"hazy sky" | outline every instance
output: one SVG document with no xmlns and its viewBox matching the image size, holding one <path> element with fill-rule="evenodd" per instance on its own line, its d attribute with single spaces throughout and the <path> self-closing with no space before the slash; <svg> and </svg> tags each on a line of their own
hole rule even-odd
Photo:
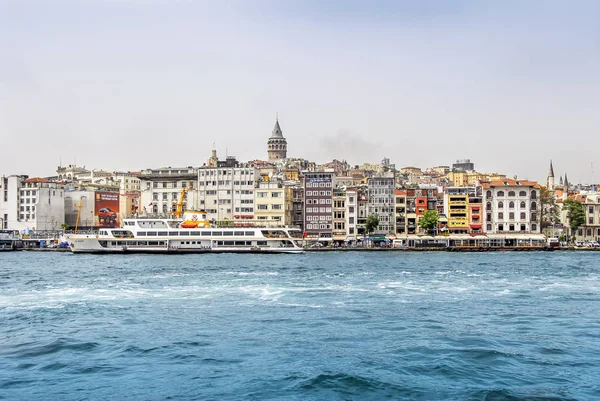
<svg viewBox="0 0 600 401">
<path fill-rule="evenodd" d="M 600 1 L 505 0 L 499 1 L 384 1 L 325 0 L 221 1 L 54 1 L 0 0 L 0 174 L 52 175 L 60 161 L 111 170 L 138 170 L 149 167 L 203 165 L 215 141 L 219 156 L 236 155 L 240 160 L 267 159 L 266 145 L 278 111 L 289 155 L 324 162 L 336 158 L 356 164 L 389 158 L 399 167 L 450 164 L 458 158 L 471 158 L 479 171 L 496 172 L 544 181 L 552 158 L 557 175 L 567 172 L 572 183 L 600 180 Z"/>
</svg>

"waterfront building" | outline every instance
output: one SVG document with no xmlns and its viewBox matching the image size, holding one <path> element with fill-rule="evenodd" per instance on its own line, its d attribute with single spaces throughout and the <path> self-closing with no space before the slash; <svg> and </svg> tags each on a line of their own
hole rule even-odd
<svg viewBox="0 0 600 401">
<path fill-rule="evenodd" d="M 347 197 L 346 188 L 343 186 L 333 188 L 333 196 L 332 200 L 333 204 L 333 240 L 340 242 L 345 241 L 347 237 L 347 230 L 346 201 Z"/>
<path fill-rule="evenodd" d="M 345 216 L 346 238 L 349 241 L 355 241 L 357 238 L 357 232 L 358 200 L 358 192 L 357 188 L 346 188 L 345 207 Z"/>
<path fill-rule="evenodd" d="M 595 192 L 593 193 L 589 193 L 583 196 L 580 196 L 580 200 L 585 211 L 585 222 L 577 231 L 576 235 L 580 240 L 589 241 L 600 241 L 600 194 Z"/>
<path fill-rule="evenodd" d="M 139 176 L 141 192 L 139 201 L 141 208 L 137 211 L 144 215 L 154 214 L 153 215 L 171 216 L 176 209 L 182 192 L 185 190 L 184 198 L 182 202 L 183 209 L 196 209 L 200 207 L 197 189 L 199 179 L 198 172 L 198 168 L 189 166 L 187 167 L 168 167 L 153 169 L 147 169 L 140 172 Z"/>
<path fill-rule="evenodd" d="M 279 159 L 285 159 L 287 156 L 287 141 L 283 135 L 277 118 L 271 137 L 268 140 L 267 146 L 268 150 L 268 161 L 275 161 Z"/>
<path fill-rule="evenodd" d="M 504 233 L 541 233 L 541 228 L 539 223 L 540 199 L 540 187 L 536 182 L 521 180 L 504 179 L 500 181 L 494 181 L 482 184 L 483 201 L 485 205 L 485 212 L 484 216 L 485 232 L 489 234 Z"/>
<path fill-rule="evenodd" d="M 395 217 L 394 212 L 394 201 L 395 179 L 393 173 L 389 173 L 384 176 L 372 177 L 367 180 L 368 192 L 369 215 L 377 215 L 379 219 L 379 224 L 373 233 L 375 235 L 388 235 L 393 234 Z"/>
<path fill-rule="evenodd" d="M 198 208 L 206 211 L 208 220 L 252 220 L 255 216 L 254 197 L 255 191 L 255 184 L 260 178 L 259 170 L 251 164 L 241 164 L 232 156 L 228 156 L 225 161 L 219 161 L 217 167 L 204 166 L 198 169 Z"/>
<path fill-rule="evenodd" d="M 59 230 L 64 222 L 64 191 L 61 184 L 42 178 L 30 178 L 26 175 L 1 176 L 0 181 L 0 228 L 14 230 Z"/>
<path fill-rule="evenodd" d="M 483 223 L 483 203 L 482 188 L 479 184 L 478 186 L 470 187 L 468 194 L 468 207 L 469 229 L 469 234 L 483 234 L 484 230 Z"/>
<path fill-rule="evenodd" d="M 291 225 L 292 221 L 291 214 L 292 210 L 292 189 L 285 186 L 282 180 L 260 180 L 256 182 L 254 194 L 254 219 L 258 221 L 261 225 Z"/>
<path fill-rule="evenodd" d="M 448 222 L 447 225 L 450 234 L 467 234 L 469 231 L 469 192 L 475 189 L 471 187 L 449 187 L 445 189 L 444 204 L 444 213 L 447 217 Z"/>
<path fill-rule="evenodd" d="M 406 202 L 407 194 L 406 190 L 396 189 L 395 192 L 395 232 L 396 236 L 404 236 L 408 234 L 407 230 L 406 213 Z"/>
<path fill-rule="evenodd" d="M 365 223 L 366 225 L 366 219 L 368 215 L 369 208 L 368 195 L 368 189 L 365 185 L 357 188 L 357 218 L 356 229 L 357 237 L 364 237 L 366 234 Z"/>
<path fill-rule="evenodd" d="M 332 220 L 332 211 L 333 187 L 334 171 L 303 171 L 304 202 L 304 230 L 307 238 L 316 240 L 329 241 L 333 241 Z"/>
<path fill-rule="evenodd" d="M 292 215 L 291 219 L 293 227 L 299 227 L 304 233 L 304 189 L 299 183 L 294 183 L 290 185 L 292 193 Z"/>
</svg>

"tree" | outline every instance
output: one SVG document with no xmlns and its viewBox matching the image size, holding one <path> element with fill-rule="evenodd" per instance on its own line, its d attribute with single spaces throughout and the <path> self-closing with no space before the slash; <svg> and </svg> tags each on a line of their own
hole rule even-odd
<svg viewBox="0 0 600 401">
<path fill-rule="evenodd" d="M 564 207 L 567 211 L 567 217 L 572 234 L 575 235 L 579 227 L 585 223 L 585 211 L 581 202 L 576 200 L 570 199 L 564 200 Z"/>
<path fill-rule="evenodd" d="M 559 222 L 559 208 L 555 201 L 553 192 L 542 186 L 540 193 L 540 202 L 541 206 L 540 209 L 541 213 L 540 218 L 540 225 L 542 229 L 546 228 L 555 224 Z"/>
<path fill-rule="evenodd" d="M 64 223 L 62 225 L 61 223 L 61 227 L 63 230 L 67 230 L 69 229 L 69 225 Z"/>
<path fill-rule="evenodd" d="M 423 213 L 423 214 L 419 220 L 419 226 L 425 230 L 427 232 L 429 232 L 436 228 L 438 223 L 438 216 L 436 211 L 432 210 L 428 210 Z"/>
<path fill-rule="evenodd" d="M 366 219 L 365 227 L 365 231 L 368 236 L 371 233 L 378 227 L 379 223 L 379 217 L 376 215 L 369 215 Z"/>
</svg>

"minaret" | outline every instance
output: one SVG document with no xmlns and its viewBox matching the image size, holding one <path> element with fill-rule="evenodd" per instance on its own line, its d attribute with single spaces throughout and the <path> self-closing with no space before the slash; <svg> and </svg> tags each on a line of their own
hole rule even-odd
<svg viewBox="0 0 600 401">
<path fill-rule="evenodd" d="M 268 141 L 268 161 L 274 161 L 280 159 L 285 159 L 287 156 L 287 142 L 282 133 L 278 120 L 278 114 L 276 117 L 276 122 L 271 136 Z"/>
<path fill-rule="evenodd" d="M 567 191 L 569 187 L 569 183 L 566 172 L 564 178 L 564 179 L 564 187 L 565 187 Z"/>
<path fill-rule="evenodd" d="M 549 172 L 547 178 L 547 189 L 550 191 L 554 190 L 554 173 L 553 168 L 552 161 L 550 161 L 550 167 Z"/>
</svg>

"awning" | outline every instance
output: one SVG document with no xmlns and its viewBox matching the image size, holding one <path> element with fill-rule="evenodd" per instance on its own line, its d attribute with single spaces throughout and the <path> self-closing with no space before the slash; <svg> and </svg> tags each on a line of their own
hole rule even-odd
<svg viewBox="0 0 600 401">
<path fill-rule="evenodd" d="M 480 224 L 470 224 L 470 228 L 475 229 L 479 229 L 483 226 Z"/>
</svg>

